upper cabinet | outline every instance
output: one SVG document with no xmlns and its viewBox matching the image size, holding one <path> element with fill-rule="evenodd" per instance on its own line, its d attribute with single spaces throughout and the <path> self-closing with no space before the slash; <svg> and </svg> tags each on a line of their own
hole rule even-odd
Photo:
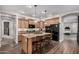
<svg viewBox="0 0 79 59">
<path fill-rule="evenodd" d="M 27 28 L 25 29 L 29 28 L 29 25 L 34 25 L 36 29 L 37 28 L 40 28 L 40 21 L 36 21 L 33 19 L 25 19 L 21 18 L 19 19 L 18 20 L 18 28 Z"/>
<path fill-rule="evenodd" d="M 41 28 L 41 29 L 46 27 L 44 26 L 48 26 L 52 24 L 58 24 L 59 22 L 59 17 L 57 17 L 55 18 L 48 19 L 45 21 L 39 21 L 32 19 L 28 19 L 20 18 L 18 21 L 18 28 L 22 28 L 26 29 L 29 28 L 29 25 L 34 25 L 35 28 Z"/>
<path fill-rule="evenodd" d="M 29 19 L 29 24 L 34 25 L 36 29 L 37 28 L 40 28 L 40 22 L 38 21 L 32 20 L 34 19 Z"/>
<path fill-rule="evenodd" d="M 57 17 L 55 18 L 47 19 L 45 22 L 45 26 L 48 26 L 52 24 L 58 24 L 59 22 L 59 17 Z"/>
<path fill-rule="evenodd" d="M 44 21 L 40 21 L 40 27 L 41 29 L 44 28 Z"/>
<path fill-rule="evenodd" d="M 18 27 L 21 28 L 28 28 L 28 20 L 24 19 L 19 19 L 18 22 Z"/>
</svg>

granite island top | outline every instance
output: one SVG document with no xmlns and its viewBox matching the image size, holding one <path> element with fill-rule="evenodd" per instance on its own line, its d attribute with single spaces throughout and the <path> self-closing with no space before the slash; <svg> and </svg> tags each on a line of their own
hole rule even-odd
<svg viewBox="0 0 79 59">
<path fill-rule="evenodd" d="M 34 34 L 36 33 L 30 33 L 22 34 L 22 35 L 27 37 L 25 38 L 31 38 L 39 36 L 42 36 L 47 35 L 52 33 L 47 33 L 43 32 L 45 33 L 40 33 Z"/>
</svg>

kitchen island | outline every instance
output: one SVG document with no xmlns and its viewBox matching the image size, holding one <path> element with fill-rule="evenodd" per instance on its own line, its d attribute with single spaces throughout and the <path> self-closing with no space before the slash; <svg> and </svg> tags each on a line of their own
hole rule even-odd
<svg viewBox="0 0 79 59">
<path fill-rule="evenodd" d="M 19 39 L 22 39 L 22 49 L 25 53 L 30 54 L 35 53 L 35 50 L 38 54 L 37 50 L 39 50 L 40 53 L 45 49 L 43 48 L 50 44 L 51 38 L 51 34 L 49 33 L 29 33 L 27 34 L 21 34 L 20 36 L 21 38 Z"/>
</svg>

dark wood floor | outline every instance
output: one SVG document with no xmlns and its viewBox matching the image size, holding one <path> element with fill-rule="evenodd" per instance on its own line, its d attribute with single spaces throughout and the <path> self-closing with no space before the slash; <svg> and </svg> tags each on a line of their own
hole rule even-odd
<svg viewBox="0 0 79 59">
<path fill-rule="evenodd" d="M 76 41 L 72 40 L 64 40 L 64 41 L 60 43 L 55 41 L 51 41 L 51 44 L 48 49 L 47 47 L 46 50 L 42 52 L 45 52 L 42 54 L 78 54 L 79 52 L 79 48 Z M 0 54 L 22 54 L 24 53 L 20 50 L 18 45 L 14 46 L 11 47 L 10 45 L 6 45 L 0 48 Z"/>
<path fill-rule="evenodd" d="M 47 53 L 48 54 L 75 54 L 79 53 L 78 50 L 79 52 L 78 48 L 79 49 L 76 41 L 72 40 L 64 40 L 64 41 L 58 44 Z"/>
</svg>

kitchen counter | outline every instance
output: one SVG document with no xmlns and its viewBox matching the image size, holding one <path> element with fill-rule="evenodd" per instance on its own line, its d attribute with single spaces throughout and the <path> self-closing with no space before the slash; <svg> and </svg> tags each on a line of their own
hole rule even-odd
<svg viewBox="0 0 79 59">
<path fill-rule="evenodd" d="M 31 38 L 39 36 L 50 35 L 52 33 L 47 33 L 43 32 L 45 33 L 40 33 L 34 34 L 34 33 L 22 34 L 22 35 L 27 37 L 25 38 Z"/>
<path fill-rule="evenodd" d="M 27 34 L 23 34 L 21 35 L 25 37 L 25 39 L 22 39 L 23 43 L 22 46 L 23 44 L 23 48 L 21 49 L 23 49 L 25 53 L 32 54 L 33 50 L 33 46 L 34 48 L 33 44 L 33 40 L 37 38 L 35 37 L 38 37 L 39 35 L 40 39 L 42 35 L 44 38 L 47 37 L 49 37 L 48 42 L 51 38 L 51 33 L 35 33 L 37 34 L 33 33 L 29 33 Z M 45 35 L 46 35 L 47 36 L 45 36 Z"/>
</svg>

